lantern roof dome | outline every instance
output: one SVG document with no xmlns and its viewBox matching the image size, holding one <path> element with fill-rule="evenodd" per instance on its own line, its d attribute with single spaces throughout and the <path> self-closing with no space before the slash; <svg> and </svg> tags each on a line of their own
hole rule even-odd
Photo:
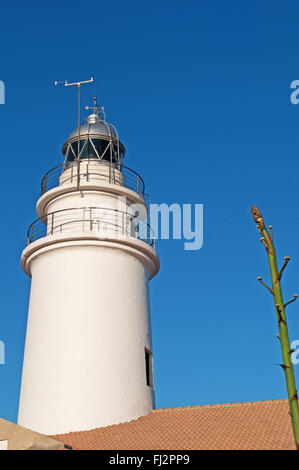
<svg viewBox="0 0 299 470">
<path fill-rule="evenodd" d="M 116 129 L 105 121 L 100 114 L 92 113 L 86 119 L 86 123 L 80 126 L 80 137 L 87 136 L 87 135 L 100 136 L 108 138 L 118 139 L 117 133 Z M 70 135 L 68 139 L 69 140 L 79 136 L 79 128 L 76 128 Z"/>
<path fill-rule="evenodd" d="M 93 140 L 111 142 L 111 145 L 115 145 L 119 148 L 120 152 L 120 156 L 122 160 L 125 153 L 125 149 L 123 145 L 119 142 L 118 134 L 115 126 L 107 122 L 104 110 L 104 108 L 97 105 L 97 100 L 95 96 L 94 101 L 94 106 L 90 107 L 86 106 L 86 109 L 93 111 L 86 117 L 86 123 L 75 129 L 70 135 L 64 144 L 62 150 L 63 154 L 65 155 L 70 144 L 79 140 L 79 134 L 80 136 L 80 141 Z"/>
</svg>

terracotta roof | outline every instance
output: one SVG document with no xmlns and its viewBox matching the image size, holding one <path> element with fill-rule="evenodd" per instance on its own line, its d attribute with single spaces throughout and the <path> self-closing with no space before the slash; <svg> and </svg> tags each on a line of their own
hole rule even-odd
<svg viewBox="0 0 299 470">
<path fill-rule="evenodd" d="M 157 409 L 138 419 L 125 423 L 84 431 L 52 436 L 56 439 L 77 449 L 137 450 L 142 449 L 164 450 L 219 449 L 225 450 L 266 449 L 295 449 L 287 400 L 274 400 L 243 403 L 227 404 L 164 409 Z"/>
</svg>

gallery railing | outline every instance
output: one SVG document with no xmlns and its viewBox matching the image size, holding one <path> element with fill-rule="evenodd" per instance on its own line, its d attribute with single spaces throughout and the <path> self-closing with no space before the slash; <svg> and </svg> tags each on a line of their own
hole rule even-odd
<svg viewBox="0 0 299 470">
<path fill-rule="evenodd" d="M 93 159 L 80 160 L 80 165 L 78 165 L 77 161 L 69 162 L 58 165 L 46 173 L 41 182 L 41 190 L 42 194 L 58 186 L 69 184 L 89 183 L 102 181 L 123 186 L 134 191 L 142 197 L 144 197 L 145 185 L 142 177 L 133 170 L 123 165 L 119 165 L 108 161 L 101 161 Z M 79 176 L 78 173 L 78 167 L 79 169 Z"/>
<path fill-rule="evenodd" d="M 138 212 L 134 214 L 110 208 L 100 207 L 83 207 L 81 208 L 75 208 L 65 209 L 46 214 L 32 223 L 28 229 L 27 238 L 27 243 L 29 244 L 43 237 L 59 235 L 72 236 L 84 232 L 103 238 L 115 239 L 121 237 L 129 237 L 136 238 L 145 242 L 155 248 L 155 238 L 152 230 L 147 222 L 143 220 L 139 220 L 139 216 Z"/>
</svg>

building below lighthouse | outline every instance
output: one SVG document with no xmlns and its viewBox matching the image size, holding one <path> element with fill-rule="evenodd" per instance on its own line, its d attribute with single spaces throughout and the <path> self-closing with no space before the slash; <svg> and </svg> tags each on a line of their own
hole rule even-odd
<svg viewBox="0 0 299 470">
<path fill-rule="evenodd" d="M 146 414 L 154 408 L 153 358 L 148 283 L 159 271 L 159 259 L 155 247 L 155 241 L 147 219 L 148 207 L 144 179 L 123 164 L 125 149 L 120 141 L 115 127 L 107 123 L 103 110 L 95 104 L 85 123 L 73 132 L 63 146 L 64 161 L 46 174 L 42 181 L 42 193 L 37 202 L 37 219 L 28 229 L 28 243 L 22 254 L 22 267 L 31 278 L 31 287 L 19 408 L 18 424 L 37 432 L 50 435 L 80 431 L 130 421 Z"/>
</svg>

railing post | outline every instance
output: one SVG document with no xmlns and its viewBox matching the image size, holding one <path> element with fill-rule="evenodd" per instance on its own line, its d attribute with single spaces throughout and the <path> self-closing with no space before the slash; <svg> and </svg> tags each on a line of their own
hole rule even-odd
<svg viewBox="0 0 299 470">
<path fill-rule="evenodd" d="M 137 192 L 139 196 L 139 174 L 137 177 Z"/>
<path fill-rule="evenodd" d="M 92 221 L 92 208 L 90 208 L 90 231 L 92 231 L 92 224 L 93 226 Z"/>
<path fill-rule="evenodd" d="M 80 187 L 80 157 L 78 153 L 77 171 L 77 188 L 79 191 Z M 80 149 L 80 142 L 78 144 Z"/>
<path fill-rule="evenodd" d="M 71 183 L 73 183 L 73 174 L 74 162 L 72 162 L 71 165 Z"/>
<path fill-rule="evenodd" d="M 86 231 L 84 230 L 85 228 L 85 210 L 87 209 L 83 208 L 83 212 L 82 227 L 82 231 Z"/>
<path fill-rule="evenodd" d="M 53 235 L 54 225 L 54 212 L 52 213 L 51 222 L 51 235 Z"/>
</svg>

